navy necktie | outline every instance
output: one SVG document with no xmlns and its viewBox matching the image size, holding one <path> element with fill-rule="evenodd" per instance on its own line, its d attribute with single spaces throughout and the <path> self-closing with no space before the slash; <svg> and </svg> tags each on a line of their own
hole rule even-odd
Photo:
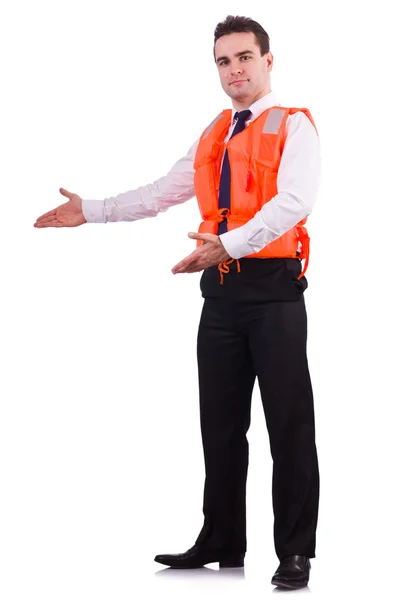
<svg viewBox="0 0 397 600">
<path fill-rule="evenodd" d="M 230 209 L 230 166 L 228 154 L 228 150 L 226 149 L 224 156 L 220 178 L 219 197 L 219 209 L 223 208 Z M 236 112 L 234 118 L 235 120 L 237 117 L 237 122 L 234 128 L 230 139 L 245 129 L 245 125 L 246 121 L 252 114 L 250 110 L 245 110 L 240 112 Z M 227 220 L 225 219 L 219 224 L 218 231 L 218 235 L 227 232 Z"/>
</svg>

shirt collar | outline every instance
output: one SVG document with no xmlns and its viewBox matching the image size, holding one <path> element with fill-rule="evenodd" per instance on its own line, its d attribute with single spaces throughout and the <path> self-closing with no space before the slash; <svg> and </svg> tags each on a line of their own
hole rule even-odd
<svg viewBox="0 0 397 600">
<path fill-rule="evenodd" d="M 276 106 L 281 106 L 276 102 L 276 97 L 273 91 L 271 91 L 266 94 L 253 103 L 248 109 L 252 112 L 252 116 L 246 121 L 248 122 L 256 118 L 263 112 L 269 108 Z M 233 106 L 232 115 L 232 121 L 234 120 L 234 116 L 237 111 Z"/>
</svg>

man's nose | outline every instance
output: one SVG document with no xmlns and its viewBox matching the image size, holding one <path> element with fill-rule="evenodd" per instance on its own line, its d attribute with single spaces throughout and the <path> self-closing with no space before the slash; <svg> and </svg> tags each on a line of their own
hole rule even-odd
<svg viewBox="0 0 397 600">
<path fill-rule="evenodd" d="M 231 70 L 231 74 L 234 75 L 240 74 L 244 71 L 243 70 L 240 64 L 232 65 Z"/>
</svg>

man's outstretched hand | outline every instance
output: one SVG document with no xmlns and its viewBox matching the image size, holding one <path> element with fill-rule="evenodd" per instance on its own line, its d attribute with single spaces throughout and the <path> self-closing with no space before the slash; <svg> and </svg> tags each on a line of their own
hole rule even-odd
<svg viewBox="0 0 397 600">
<path fill-rule="evenodd" d="M 82 211 L 82 200 L 79 196 L 68 191 L 63 188 L 60 188 L 60 193 L 69 199 L 67 202 L 48 212 L 39 217 L 34 225 L 35 228 L 54 227 L 74 227 L 84 224 L 86 221 Z"/>
<path fill-rule="evenodd" d="M 208 267 L 216 265 L 231 258 L 229 254 L 226 251 L 218 235 L 208 233 L 202 234 L 193 232 L 188 234 L 191 239 L 201 240 L 204 242 L 188 256 L 172 268 L 172 274 L 185 273 L 191 273 L 200 271 Z"/>
</svg>

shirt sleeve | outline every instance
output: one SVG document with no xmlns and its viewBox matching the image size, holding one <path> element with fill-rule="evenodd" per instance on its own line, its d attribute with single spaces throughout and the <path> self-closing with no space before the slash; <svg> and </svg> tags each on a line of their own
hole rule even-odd
<svg viewBox="0 0 397 600">
<path fill-rule="evenodd" d="M 195 196 L 194 183 L 194 160 L 199 141 L 197 140 L 185 156 L 178 160 L 166 175 L 147 185 L 101 200 L 82 199 L 82 211 L 87 222 L 101 223 L 121 221 L 133 221 L 149 217 L 156 217 L 158 213 L 166 211 L 169 207 L 183 203 Z"/>
<path fill-rule="evenodd" d="M 321 161 L 319 140 L 316 130 L 311 122 L 305 114 L 300 111 L 288 117 L 286 126 L 287 131 L 286 139 L 278 171 L 277 184 L 278 193 L 258 211 L 252 219 L 242 226 L 221 235 L 220 238 L 226 250 L 231 257 L 236 259 L 254 253 L 258 252 L 268 244 L 278 238 L 311 213 L 317 196 L 320 180 Z"/>
</svg>

